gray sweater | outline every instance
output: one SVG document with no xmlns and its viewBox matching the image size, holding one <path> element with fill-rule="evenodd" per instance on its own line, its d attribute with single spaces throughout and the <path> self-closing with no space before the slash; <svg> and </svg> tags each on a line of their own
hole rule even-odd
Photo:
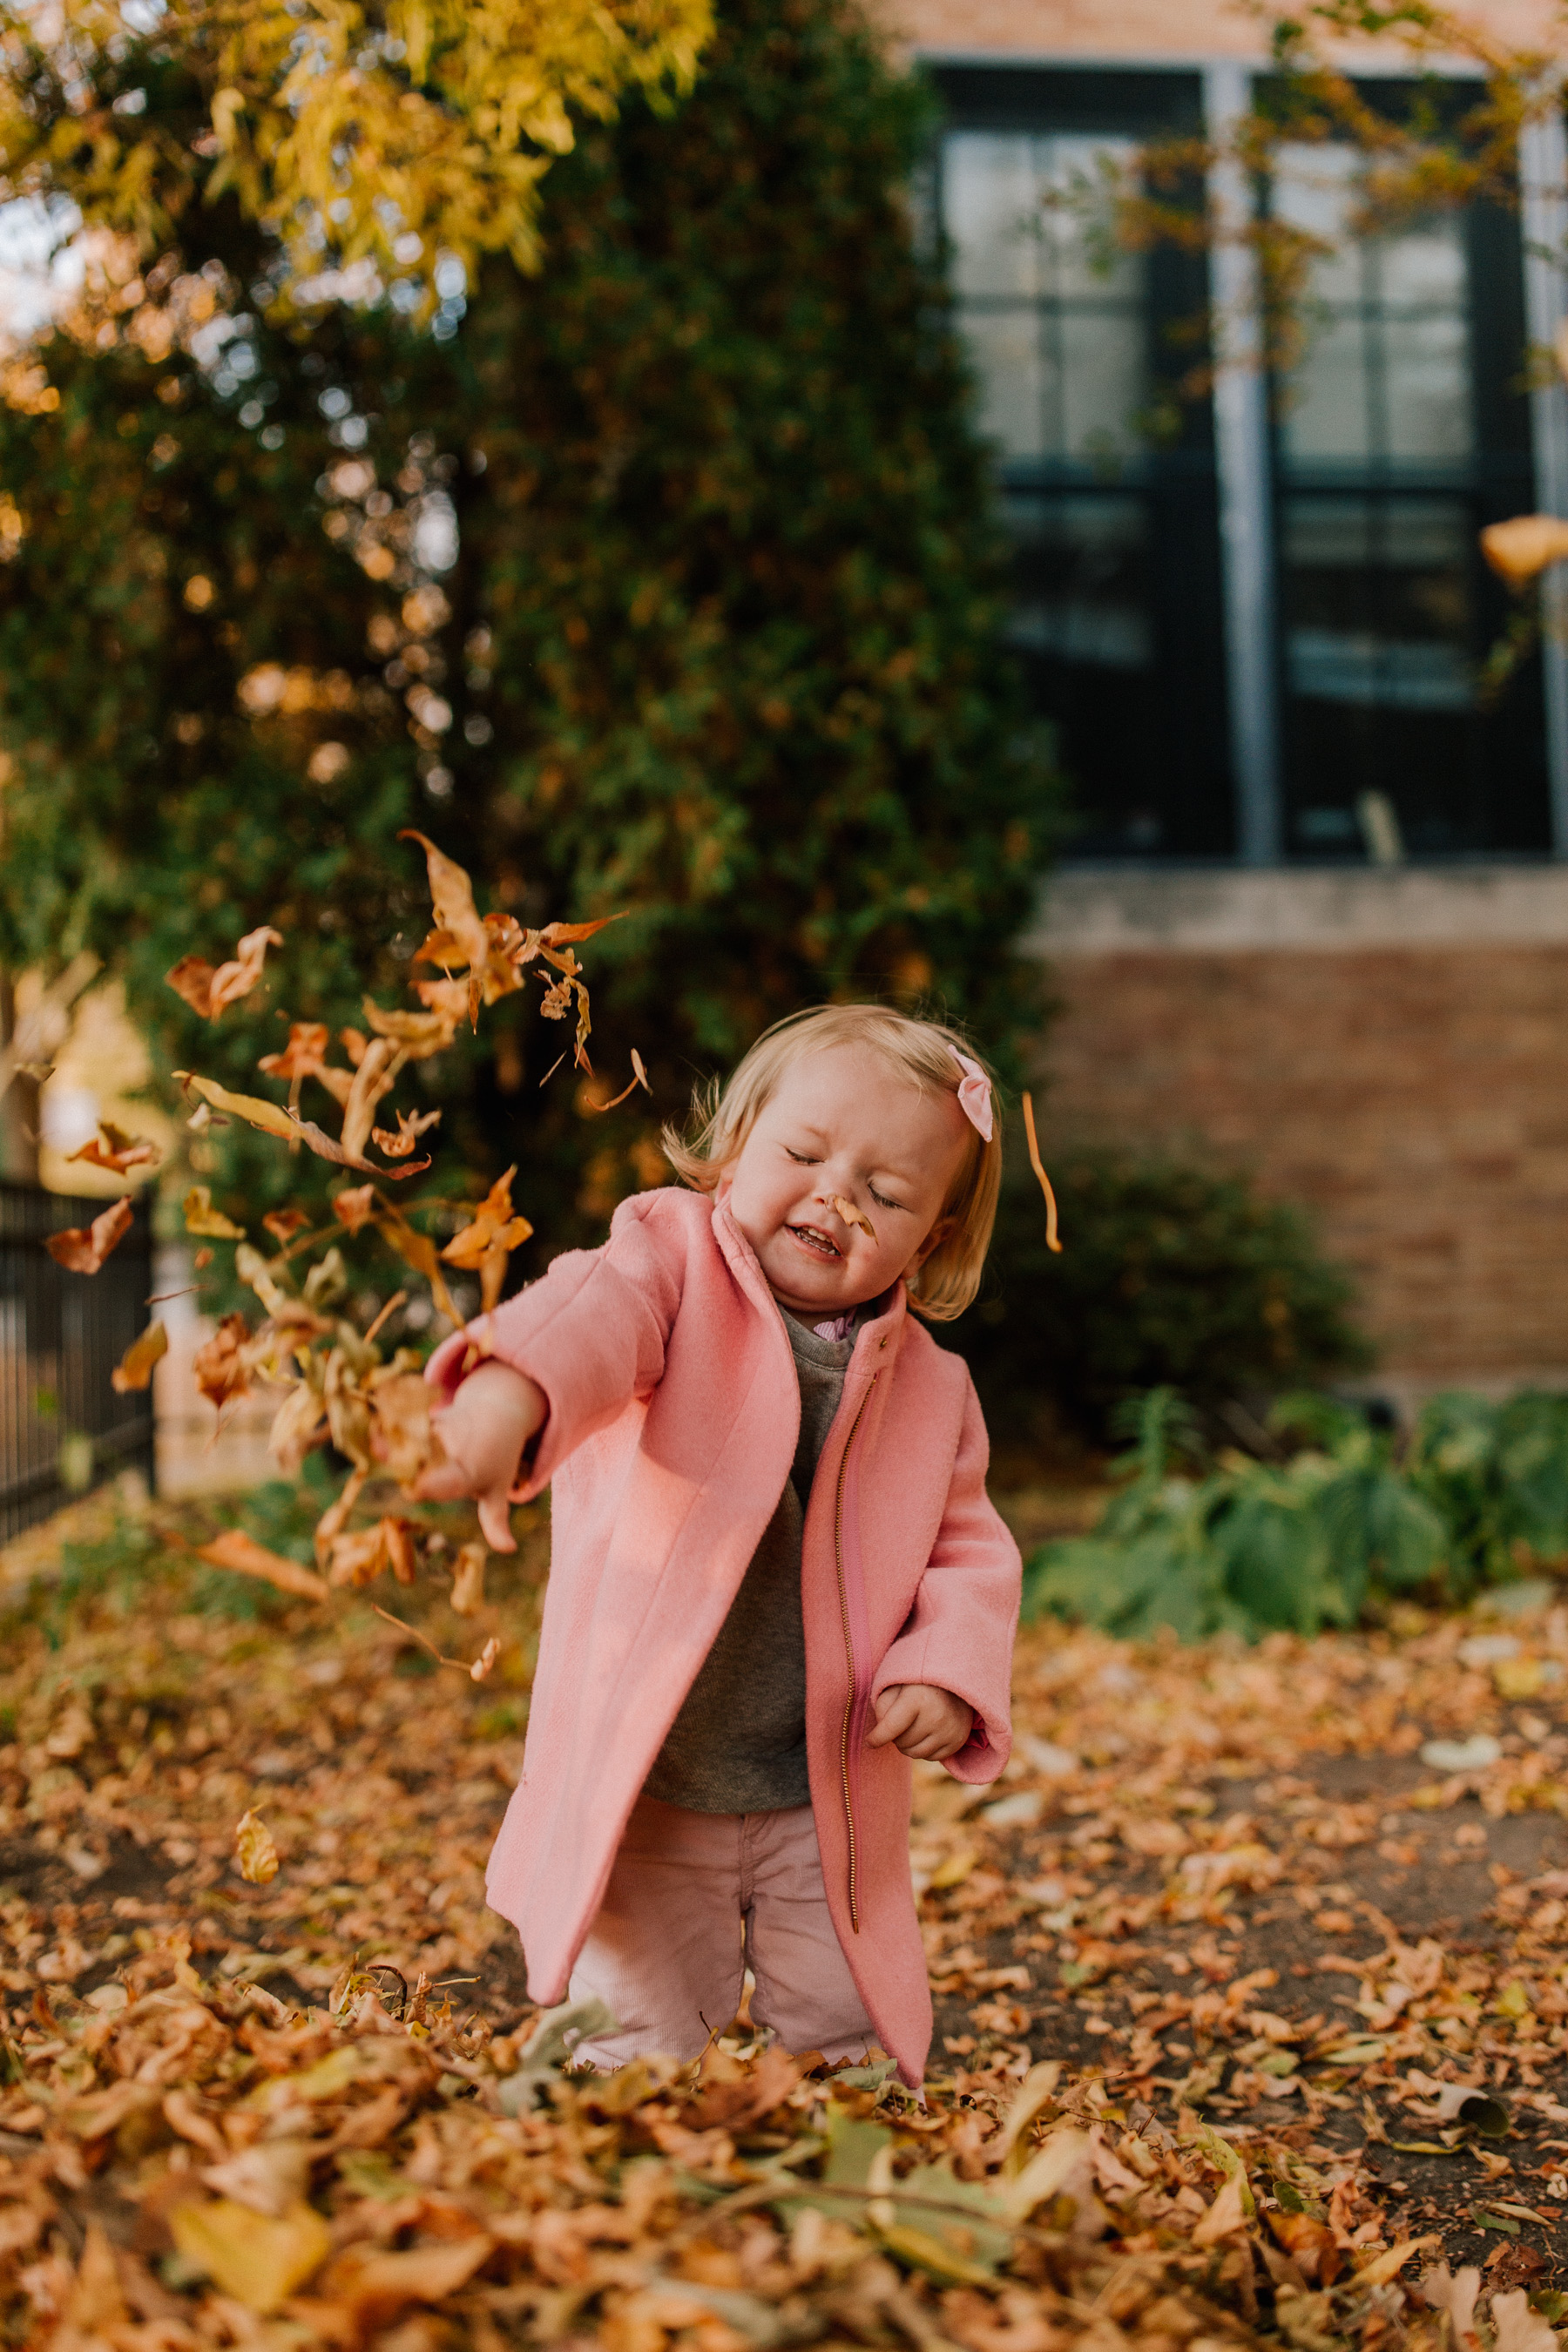
<svg viewBox="0 0 1568 2352">
<path fill-rule="evenodd" d="M 856 1338 L 827 1341 L 784 1311 L 802 1396 L 800 1435 L 790 1477 L 723 1623 L 645 1781 L 646 1793 L 663 1802 L 702 1812 L 738 1813 L 803 1806 L 810 1801 L 805 1744 L 805 1664 L 801 1589 L 804 1518 L 818 1462 L 839 1402 Z M 860 1309 L 854 1329 L 870 1310 Z"/>
</svg>

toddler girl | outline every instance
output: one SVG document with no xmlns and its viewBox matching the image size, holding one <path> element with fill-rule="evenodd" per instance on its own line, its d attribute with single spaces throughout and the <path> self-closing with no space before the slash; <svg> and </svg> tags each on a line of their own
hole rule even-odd
<svg viewBox="0 0 1568 2352">
<path fill-rule="evenodd" d="M 489 1543 L 512 1549 L 507 1507 L 552 1486 L 552 1554 L 522 1774 L 489 1867 L 489 1900 L 521 1928 L 533 2000 L 600 1996 L 619 2023 L 576 2053 L 604 2067 L 654 2050 L 691 2057 L 733 2018 L 750 1964 L 752 2021 L 794 2051 L 854 2057 L 880 2043 L 912 2086 L 922 2077 L 932 2018 L 908 1858 L 911 1759 L 940 1760 L 962 1781 L 990 1782 L 1005 1766 L 1020 1558 L 985 1493 L 986 1434 L 966 1368 L 912 1318 L 951 1319 L 973 1297 L 994 1214 L 1001 1159 L 987 1076 L 948 1029 L 874 1006 L 830 1006 L 779 1023 L 747 1054 L 690 1143 L 667 1129 L 666 1150 L 685 1183 L 624 1201 L 603 1248 L 559 1256 L 543 1278 L 436 1351 L 426 1375 L 450 1398 L 437 1421 L 447 1458 L 422 1491 L 475 1496 Z M 464 1378 L 472 1337 L 489 1352 Z"/>
</svg>

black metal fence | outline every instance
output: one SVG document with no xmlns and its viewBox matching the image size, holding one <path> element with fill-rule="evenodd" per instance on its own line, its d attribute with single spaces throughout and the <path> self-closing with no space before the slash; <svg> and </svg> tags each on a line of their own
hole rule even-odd
<svg viewBox="0 0 1568 2352">
<path fill-rule="evenodd" d="M 65 1228 L 88 1226 L 109 1202 L 0 1182 L 0 1545 L 99 1481 L 130 1466 L 141 1470 L 152 1486 L 154 1465 L 154 1426 L 152 1391 L 117 1395 L 110 1376 L 124 1351 L 151 1319 L 146 1302 L 153 1287 L 150 1200 L 139 1199 L 132 1225 L 97 1276 L 74 1275 L 58 1265 L 45 1248 L 46 1236 Z"/>
</svg>

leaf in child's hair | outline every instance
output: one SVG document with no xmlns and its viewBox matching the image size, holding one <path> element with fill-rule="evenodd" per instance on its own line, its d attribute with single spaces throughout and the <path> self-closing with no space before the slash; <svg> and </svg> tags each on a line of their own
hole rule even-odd
<svg viewBox="0 0 1568 2352">
<path fill-rule="evenodd" d="M 481 1541 L 468 1541 L 461 1547 L 456 1562 L 449 1602 L 455 1612 L 466 1616 L 477 1614 L 484 1604 L 484 1575 L 488 1554 L 487 1546 Z"/>
<path fill-rule="evenodd" d="M 307 1381 L 301 1380 L 289 1389 L 276 1413 L 268 1433 L 268 1449 L 285 1475 L 296 1475 L 307 1455 L 327 1433 L 326 1416 L 321 1400 Z"/>
<path fill-rule="evenodd" d="M 89 1229 L 71 1228 L 46 1237 L 45 1246 L 51 1256 L 67 1270 L 89 1275 L 97 1273 L 132 1223 L 134 1213 L 131 1199 L 122 1196 L 93 1220 Z"/>
<path fill-rule="evenodd" d="M 215 968 L 197 956 L 184 957 L 164 975 L 167 983 L 205 1019 L 216 1020 L 226 1007 L 249 994 L 260 980 L 267 946 L 283 946 L 282 935 L 265 925 L 241 938 L 234 958 Z"/>
<path fill-rule="evenodd" d="M 375 1197 L 374 1186 L 368 1183 L 358 1188 L 343 1191 L 333 1196 L 332 1206 L 335 1213 L 351 1235 L 357 1234 L 374 1213 Z"/>
<path fill-rule="evenodd" d="M 439 1108 L 428 1112 L 417 1114 L 401 1110 L 396 1113 L 397 1128 L 394 1133 L 378 1127 L 372 1129 L 372 1139 L 387 1158 L 395 1160 L 405 1157 L 412 1151 L 419 1136 L 438 1123 L 442 1115 Z"/>
<path fill-rule="evenodd" d="M 858 1208 L 854 1202 L 844 1196 L 829 1195 L 829 1204 L 845 1223 L 853 1228 L 858 1227 L 875 1244 L 877 1238 L 874 1227 L 867 1215 Z"/>
<path fill-rule="evenodd" d="M 486 1680 L 500 1656 L 501 1645 L 499 1637 L 491 1636 L 486 1643 L 481 1652 L 468 1668 L 470 1679 L 477 1683 Z"/>
<path fill-rule="evenodd" d="M 409 1223 L 395 1208 L 384 1204 L 377 1218 L 378 1228 L 405 1261 L 430 1283 L 437 1308 L 456 1327 L 463 1320 L 452 1300 L 444 1277 L 434 1242 Z"/>
<path fill-rule="evenodd" d="M 285 1140 L 304 1142 L 312 1152 L 334 1164 L 349 1167 L 371 1176 L 381 1176 L 393 1181 L 405 1181 L 430 1165 L 427 1157 L 400 1168 L 381 1168 L 350 1152 L 312 1122 L 290 1115 L 278 1106 L 261 1098 L 238 1095 L 198 1075 L 182 1071 L 173 1074 L 178 1082 L 200 1094 L 212 1107 Z"/>
<path fill-rule="evenodd" d="M 477 1210 L 473 1221 L 448 1242 L 440 1254 L 443 1260 L 467 1270 L 478 1269 L 486 1255 L 493 1247 L 510 1250 L 527 1238 L 533 1229 L 527 1219 L 512 1215 L 510 1187 L 517 1171 L 514 1163 L 494 1184 Z"/>
<path fill-rule="evenodd" d="M 236 1855 L 240 1874 L 248 1884 L 268 1885 L 278 1874 L 279 1861 L 272 1837 L 266 1824 L 253 1810 L 247 1810 L 237 1823 L 236 1832 Z"/>
<path fill-rule="evenodd" d="M 244 1314 L 234 1311 L 223 1318 L 213 1336 L 194 1354 L 193 1371 L 197 1388 L 220 1412 L 226 1403 L 248 1392 L 251 1370 L 247 1351 L 250 1331 Z"/>
<path fill-rule="evenodd" d="M 107 1120 L 100 1120 L 98 1134 L 67 1158 L 69 1162 L 86 1162 L 117 1174 L 123 1174 L 139 1166 L 153 1164 L 162 1157 L 158 1147 L 150 1141 L 132 1137 Z"/>
<path fill-rule="evenodd" d="M 322 1579 L 300 1563 L 268 1550 L 242 1530 L 231 1528 L 195 1550 L 195 1556 L 209 1564 L 262 1580 L 283 1591 L 322 1603 L 329 1598 L 329 1589 Z"/>
<path fill-rule="evenodd" d="M 263 1227 L 281 1246 L 285 1246 L 294 1235 L 305 1228 L 310 1221 L 304 1212 L 295 1208 L 287 1208 L 268 1213 L 261 1220 Z"/>
<path fill-rule="evenodd" d="M 410 1488 L 426 1469 L 444 1457 L 429 1412 L 436 1394 L 419 1372 L 387 1368 L 372 1375 L 369 1386 L 372 1454 L 403 1487 Z"/>
<path fill-rule="evenodd" d="M 189 1188 L 183 1198 L 183 1213 L 185 1232 L 197 1237 L 241 1240 L 245 1239 L 245 1229 L 211 1206 L 211 1189 L 204 1184 Z"/>
<path fill-rule="evenodd" d="M 154 1321 L 130 1347 L 111 1373 L 111 1386 L 117 1393 L 143 1391 L 149 1387 L 155 1364 L 167 1351 L 169 1342 L 163 1321 Z"/>
<path fill-rule="evenodd" d="M 292 1081 L 321 1073 L 329 1042 L 329 1030 L 326 1023 L 306 1022 L 290 1024 L 287 1045 L 280 1051 L 261 1057 L 257 1066 L 262 1072 L 276 1077 Z"/>
</svg>

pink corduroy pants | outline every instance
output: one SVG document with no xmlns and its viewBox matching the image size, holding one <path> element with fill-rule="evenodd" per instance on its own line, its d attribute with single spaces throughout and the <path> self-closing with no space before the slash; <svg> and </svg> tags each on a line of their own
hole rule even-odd
<svg viewBox="0 0 1568 2352">
<path fill-rule="evenodd" d="M 569 2000 L 598 1996 L 618 2021 L 619 2030 L 577 2045 L 574 2060 L 607 2069 L 655 2052 L 689 2059 L 729 2026 L 740 2006 L 745 1969 L 753 1972 L 751 2020 L 793 2053 L 819 2049 L 827 2059 L 857 2058 L 877 2047 L 876 2036 L 831 1922 L 811 1807 L 737 1814 L 710 1814 L 670 1806 L 645 1795 L 638 1798 L 618 1849 L 605 1897 L 570 1979 Z"/>
</svg>

